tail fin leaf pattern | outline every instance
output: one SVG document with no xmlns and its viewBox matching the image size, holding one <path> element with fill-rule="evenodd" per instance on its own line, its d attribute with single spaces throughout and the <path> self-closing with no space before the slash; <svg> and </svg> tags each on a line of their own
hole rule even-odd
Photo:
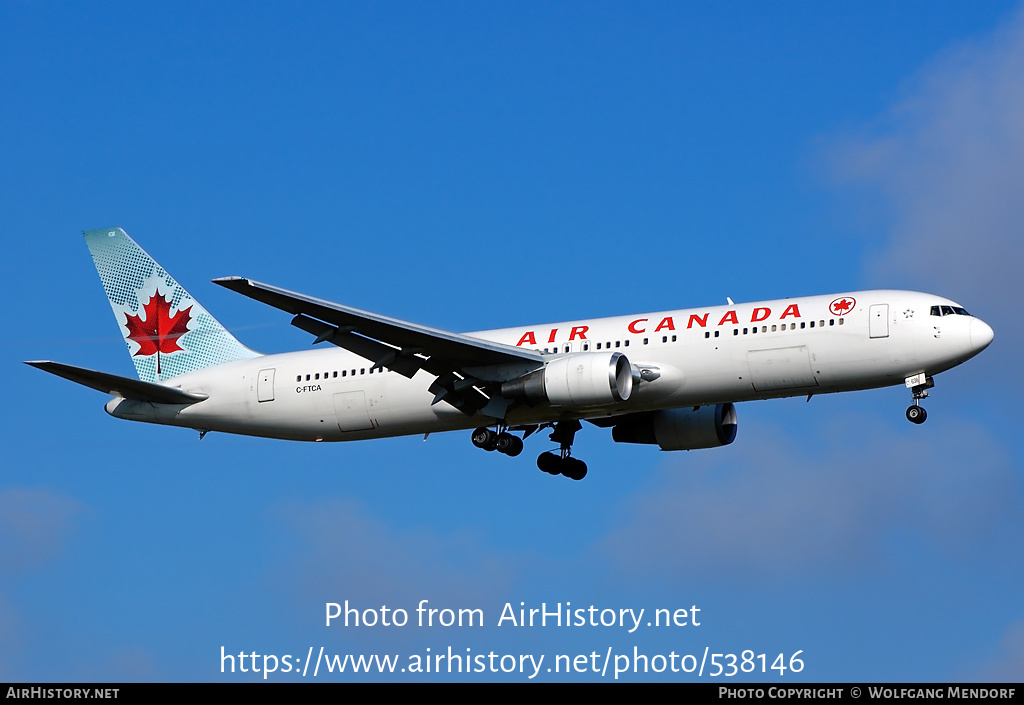
<svg viewBox="0 0 1024 705">
<path fill-rule="evenodd" d="M 258 353 L 244 346 L 214 318 L 149 255 L 119 227 L 84 231 L 85 239 L 140 379 L 145 382 L 158 382 L 184 373 L 235 360 L 257 357 Z"/>
</svg>

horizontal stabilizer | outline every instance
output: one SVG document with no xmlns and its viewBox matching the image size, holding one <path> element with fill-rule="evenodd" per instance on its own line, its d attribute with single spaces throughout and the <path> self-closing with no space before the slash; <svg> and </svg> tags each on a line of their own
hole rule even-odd
<svg viewBox="0 0 1024 705">
<path fill-rule="evenodd" d="M 27 361 L 26 364 L 99 391 L 123 398 L 147 402 L 170 404 L 192 404 L 206 399 L 207 395 L 186 392 L 178 388 L 123 377 L 111 374 L 51 361 Z"/>
</svg>

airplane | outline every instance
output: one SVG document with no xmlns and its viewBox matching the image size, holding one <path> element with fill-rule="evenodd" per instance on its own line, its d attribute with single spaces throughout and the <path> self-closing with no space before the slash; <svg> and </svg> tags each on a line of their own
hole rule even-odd
<svg viewBox="0 0 1024 705">
<path fill-rule="evenodd" d="M 85 231 L 85 239 L 139 377 L 134 379 L 51 361 L 27 361 L 29 365 L 113 396 L 104 408 L 113 417 L 195 429 L 201 439 L 210 431 L 301 441 L 345 441 L 472 429 L 471 442 L 479 448 L 517 457 L 531 434 L 547 428 L 559 451 L 541 453 L 536 464 L 544 473 L 582 480 L 588 466 L 570 453 L 582 420 L 610 430 L 615 442 L 658 445 L 662 450 L 704 449 L 732 444 L 737 434 L 737 402 L 833 393 L 904 384 L 913 396 L 905 417 L 918 425 L 928 416 L 920 403 L 934 385 L 933 376 L 971 359 L 993 342 L 993 329 L 950 299 L 911 291 L 873 290 L 737 304 L 729 298 L 724 305 L 458 334 L 390 318 L 239 277 L 216 278 L 212 282 L 293 315 L 291 324 L 312 335 L 321 348 L 266 356 L 245 347 L 119 227 Z"/>
</svg>

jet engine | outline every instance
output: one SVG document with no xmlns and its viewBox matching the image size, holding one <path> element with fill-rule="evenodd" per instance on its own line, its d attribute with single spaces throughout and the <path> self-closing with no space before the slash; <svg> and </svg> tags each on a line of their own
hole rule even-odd
<svg viewBox="0 0 1024 705">
<path fill-rule="evenodd" d="M 702 406 L 696 409 L 689 407 L 663 410 L 634 416 L 612 427 L 613 441 L 627 443 L 658 444 L 662 450 L 687 450 L 716 447 L 730 444 L 734 441 L 737 431 L 737 415 L 732 402 L 710 406 Z"/>
<path fill-rule="evenodd" d="M 572 354 L 550 360 L 543 368 L 502 384 L 501 392 L 506 398 L 548 402 L 552 405 L 576 408 L 586 408 L 612 405 L 629 399 L 634 383 L 634 371 L 626 356 L 621 353 L 588 352 Z"/>
</svg>

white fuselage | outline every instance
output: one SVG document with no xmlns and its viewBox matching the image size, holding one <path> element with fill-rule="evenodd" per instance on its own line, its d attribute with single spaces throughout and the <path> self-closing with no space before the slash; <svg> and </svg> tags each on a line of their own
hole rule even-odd
<svg viewBox="0 0 1024 705">
<path fill-rule="evenodd" d="M 503 422 L 510 426 L 617 415 L 661 409 L 854 390 L 901 384 L 914 374 L 938 374 L 974 356 L 992 340 L 992 329 L 945 298 L 916 292 L 876 290 L 549 324 L 472 333 L 472 337 L 538 350 L 551 357 L 608 350 L 624 354 L 634 368 L 656 370 L 656 379 L 640 381 L 625 402 L 585 409 L 559 407 L 544 403 L 511 405 Z M 211 367 L 166 380 L 164 384 L 209 396 L 206 400 L 190 405 L 166 405 L 115 398 L 107 406 L 108 412 L 117 417 L 216 431 L 306 441 L 344 441 L 471 428 L 495 422 L 490 416 L 465 414 L 444 402 L 435 403 L 429 388 L 434 377 L 421 370 L 410 379 L 390 370 L 371 370 L 372 362 L 333 345 L 327 348 L 258 357 Z"/>
</svg>

